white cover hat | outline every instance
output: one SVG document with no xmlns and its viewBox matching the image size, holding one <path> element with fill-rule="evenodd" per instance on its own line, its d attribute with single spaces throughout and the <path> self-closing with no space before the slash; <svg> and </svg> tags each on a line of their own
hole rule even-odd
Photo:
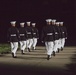
<svg viewBox="0 0 76 75">
<path fill-rule="evenodd" d="M 52 22 L 56 22 L 55 18 L 54 20 L 53 18 Z"/>
<path fill-rule="evenodd" d="M 63 24 L 63 22 L 60 22 L 60 24 Z"/>
<path fill-rule="evenodd" d="M 33 23 L 31 24 L 35 26 L 36 24 L 37 23 Z"/>
<path fill-rule="evenodd" d="M 16 21 L 12 21 L 9 23 L 14 24 L 16 23 Z"/>
<path fill-rule="evenodd" d="M 28 24 L 32 23 L 29 21 L 30 22 L 25 22 Z"/>
<path fill-rule="evenodd" d="M 51 19 L 46 19 L 46 22 L 51 22 L 53 20 Z"/>
<path fill-rule="evenodd" d="M 24 25 L 26 23 L 23 22 L 21 23 L 20 24 L 20 25 Z"/>
</svg>

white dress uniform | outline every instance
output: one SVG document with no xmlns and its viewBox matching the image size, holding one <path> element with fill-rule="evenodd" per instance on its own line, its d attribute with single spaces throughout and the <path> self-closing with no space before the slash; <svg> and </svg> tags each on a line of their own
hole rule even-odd
<svg viewBox="0 0 76 75">
<path fill-rule="evenodd" d="M 54 37 L 53 48 L 53 52 L 56 52 L 57 50 L 57 39 L 54 39 L 57 37 Z M 54 28 L 55 33 L 53 34 L 57 35 L 58 33 L 55 27 L 56 27 L 55 23 L 56 25 L 56 20 L 52 20 L 52 24 Z"/>
<path fill-rule="evenodd" d="M 47 19 L 49 20 L 46 20 L 48 24 L 48 25 L 43 28 L 42 30 L 42 34 L 41 38 L 43 42 L 44 40 L 47 52 L 47 59 L 48 61 L 51 56 L 53 51 L 53 47 L 54 35 L 54 30 L 52 25 L 50 24 L 51 20 L 52 19 Z"/>
<path fill-rule="evenodd" d="M 56 29 L 55 34 L 55 42 L 53 43 L 55 43 L 54 47 L 54 51 L 57 52 L 59 52 L 59 45 L 60 47 L 59 43 L 60 35 L 59 22 L 56 22 L 55 31 Z"/>
<path fill-rule="evenodd" d="M 25 23 L 20 23 L 20 27 L 21 26 L 19 29 L 20 39 L 20 45 L 21 53 L 24 54 L 24 51 L 26 47 L 26 40 L 27 36 L 25 27 L 24 26 Z"/>
<path fill-rule="evenodd" d="M 56 20 L 52 20 L 52 24 L 54 28 L 54 35 L 53 48 L 53 56 L 55 56 L 55 54 L 58 50 L 58 45 L 59 35 L 59 31 L 57 26 L 56 25 L 57 21 L 56 23 Z"/>
<path fill-rule="evenodd" d="M 29 51 L 29 53 L 32 46 L 33 42 L 33 38 L 32 27 L 30 26 L 30 22 L 27 22 L 26 32 L 27 36 L 26 45 L 27 43 L 27 51 Z"/>
<path fill-rule="evenodd" d="M 58 23 L 56 24 L 58 28 L 59 32 L 59 36 L 58 43 L 58 51 L 57 51 L 58 53 L 61 49 L 61 44 L 62 46 L 61 41 L 62 34 L 61 36 L 62 32 L 60 25 L 60 22 L 56 22 Z"/>
<path fill-rule="evenodd" d="M 60 22 L 61 35 L 61 50 L 63 50 L 65 43 L 65 39 L 67 36 L 67 31 L 65 27 L 63 26 L 63 22 Z"/>
<path fill-rule="evenodd" d="M 38 29 L 35 27 L 36 23 L 32 23 L 33 36 L 33 42 L 32 47 L 33 45 L 33 50 L 37 49 L 36 48 L 37 42 L 38 37 L 39 39 Z"/>
<path fill-rule="evenodd" d="M 16 58 L 16 52 L 18 48 L 18 44 L 19 36 L 19 32 L 17 28 L 15 26 L 16 21 L 12 21 L 11 23 L 12 27 L 10 29 L 9 27 L 8 34 L 8 41 L 10 41 L 11 49 L 13 59 L 14 58 Z"/>
</svg>

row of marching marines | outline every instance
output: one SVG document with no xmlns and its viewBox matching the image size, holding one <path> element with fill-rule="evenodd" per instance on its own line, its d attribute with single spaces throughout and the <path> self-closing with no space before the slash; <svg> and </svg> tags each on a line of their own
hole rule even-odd
<svg viewBox="0 0 76 75">
<path fill-rule="evenodd" d="M 38 29 L 36 27 L 36 23 L 27 22 L 26 21 L 27 25 L 25 28 L 25 24 L 24 22 L 20 23 L 20 28 L 17 28 L 16 25 L 16 21 L 11 21 L 10 24 L 11 22 L 11 26 L 8 30 L 8 32 L 7 36 L 9 43 L 10 41 L 11 49 L 11 53 L 13 58 L 16 58 L 17 57 L 16 53 L 17 55 L 17 51 L 19 44 L 20 46 L 21 54 L 25 54 L 25 47 L 29 53 L 31 50 L 29 49 L 35 50 L 36 48 L 37 42 L 39 38 L 40 40 L 41 38 L 41 42 L 44 43 L 45 43 L 46 50 L 47 54 L 47 60 L 48 60 L 57 54 L 55 53 L 60 51 L 60 50 L 62 51 L 64 47 L 65 43 L 65 41 L 67 38 L 67 30 L 65 26 L 64 27 L 64 22 L 58 22 L 54 19 L 46 19 L 46 27 L 45 25 L 42 29 L 41 36 L 40 39 L 39 37 Z"/>
</svg>

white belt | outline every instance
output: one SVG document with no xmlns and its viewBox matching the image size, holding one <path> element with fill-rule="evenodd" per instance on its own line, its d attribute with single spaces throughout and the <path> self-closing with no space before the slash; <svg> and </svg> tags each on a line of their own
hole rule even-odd
<svg viewBox="0 0 76 75">
<path fill-rule="evenodd" d="M 20 34 L 20 36 L 24 36 L 24 34 Z"/>
<path fill-rule="evenodd" d="M 64 33 L 63 31 L 62 33 Z"/>
<path fill-rule="evenodd" d="M 31 34 L 31 32 L 26 33 L 29 34 Z"/>
<path fill-rule="evenodd" d="M 11 36 L 16 36 L 16 34 L 12 34 Z"/>
<path fill-rule="evenodd" d="M 56 31 L 55 34 L 58 34 Z"/>
<path fill-rule="evenodd" d="M 53 35 L 53 33 L 49 33 L 46 35 Z"/>
<path fill-rule="evenodd" d="M 32 33 L 35 34 L 37 33 Z"/>
</svg>

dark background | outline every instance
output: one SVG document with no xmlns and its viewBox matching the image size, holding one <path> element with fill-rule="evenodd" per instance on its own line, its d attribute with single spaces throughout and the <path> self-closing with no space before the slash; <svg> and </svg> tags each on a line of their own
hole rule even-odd
<svg viewBox="0 0 76 75">
<path fill-rule="evenodd" d="M 76 16 L 75 11 L 76 13 L 75 9 L 76 11 L 75 7 L 76 5 L 74 4 L 76 4 L 75 0 L 0 0 L 0 43 L 7 43 L 7 31 L 10 26 L 10 21 L 15 20 L 17 21 L 17 27 L 19 27 L 19 23 L 22 22 L 30 21 L 38 23 L 37 24 L 37 26 L 35 26 L 39 29 L 39 33 L 41 33 L 41 31 L 42 27 L 46 24 L 45 19 L 49 18 L 53 19 L 57 19 L 57 21 L 64 21 L 64 25 L 66 26 L 68 33 L 68 39 L 66 41 L 66 45 L 68 46 L 72 46 L 76 45 L 76 34 L 75 29 L 76 31 L 76 27 L 75 23 L 76 24 L 75 20 Z M 41 45 L 41 43 L 39 39 L 38 41 L 38 45 Z"/>
</svg>

